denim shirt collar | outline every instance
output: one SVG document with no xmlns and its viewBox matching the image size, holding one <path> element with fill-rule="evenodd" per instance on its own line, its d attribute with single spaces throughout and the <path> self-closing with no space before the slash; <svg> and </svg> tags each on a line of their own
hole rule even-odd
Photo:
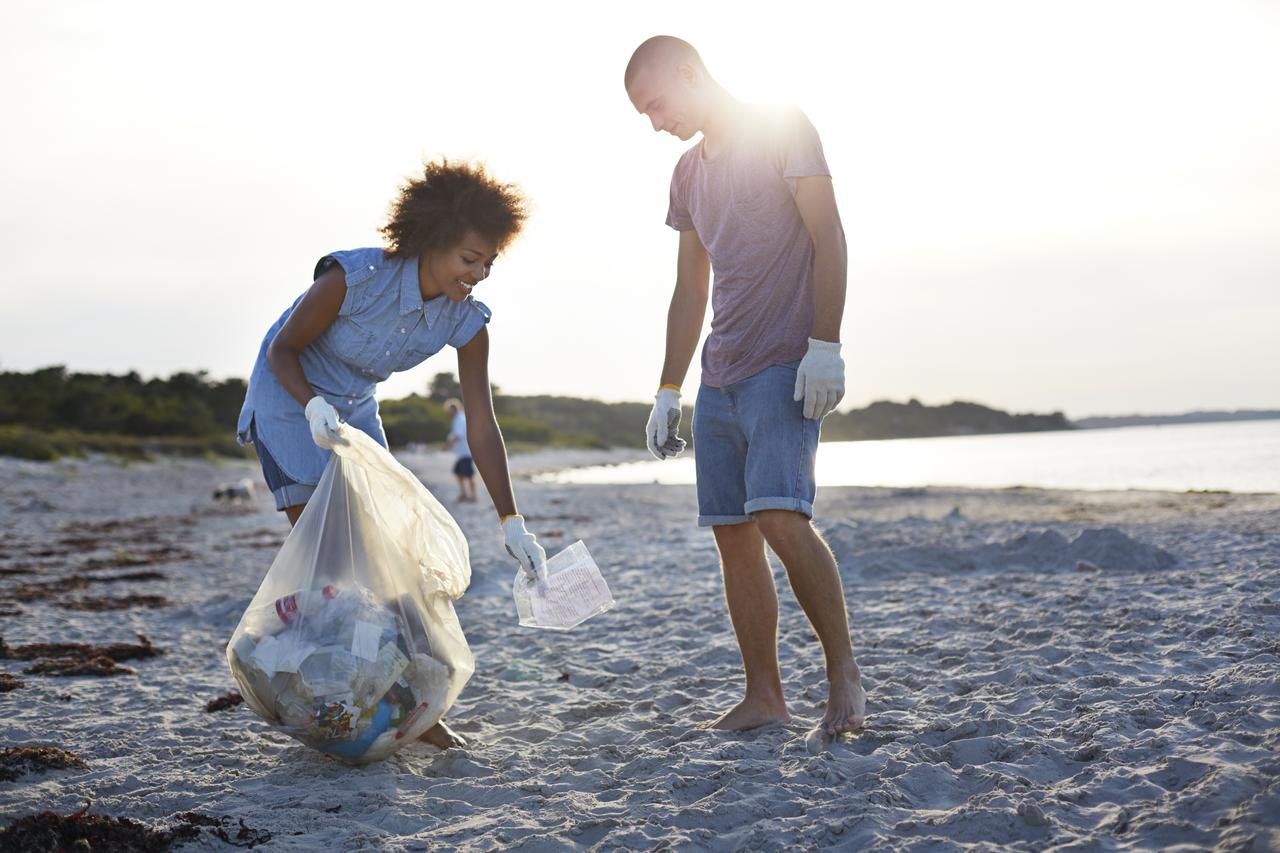
<svg viewBox="0 0 1280 853">
<path fill-rule="evenodd" d="M 403 260 L 400 276 L 399 299 L 399 311 L 401 315 L 407 314 L 423 310 L 425 304 L 421 296 L 418 275 L 418 260 L 416 256 Z"/>
</svg>

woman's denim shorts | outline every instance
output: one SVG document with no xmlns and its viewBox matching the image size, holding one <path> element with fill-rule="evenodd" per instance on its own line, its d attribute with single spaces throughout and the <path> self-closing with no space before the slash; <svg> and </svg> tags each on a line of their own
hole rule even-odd
<svg viewBox="0 0 1280 853">
<path fill-rule="evenodd" d="M 255 426 L 251 421 L 250 428 L 250 436 L 261 465 L 264 478 L 275 499 L 277 510 L 281 511 L 290 506 L 306 504 L 314 493 L 316 486 L 296 482 L 281 470 L 266 448 L 258 438 Z"/>
<path fill-rule="evenodd" d="M 811 518 L 816 491 L 815 462 L 821 421 L 803 417 L 803 403 L 793 400 L 798 362 L 774 365 L 746 379 L 718 389 L 702 384 L 697 396 L 693 418 L 694 449 L 700 526 L 732 525 L 749 521 L 753 512 L 774 509 L 795 511 Z"/>
</svg>

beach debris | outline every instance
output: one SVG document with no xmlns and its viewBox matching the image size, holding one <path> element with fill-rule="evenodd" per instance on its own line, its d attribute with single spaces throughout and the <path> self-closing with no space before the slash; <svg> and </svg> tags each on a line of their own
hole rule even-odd
<svg viewBox="0 0 1280 853">
<path fill-rule="evenodd" d="M 411 595 L 386 603 L 360 584 L 328 585 L 312 590 L 300 590 L 278 598 L 257 618 L 249 620 L 256 630 L 238 632 L 228 650 L 228 661 L 243 693 L 236 696 L 267 719 L 314 748 L 350 761 L 362 760 L 377 743 L 379 751 L 388 751 L 396 741 L 416 738 L 438 719 L 448 692 L 451 668 L 433 656 L 429 633 Z"/>
<path fill-rule="evenodd" d="M 0 659 L 33 660 L 38 661 L 22 671 L 27 674 L 43 674 L 62 677 L 81 675 L 104 676 L 134 674 L 134 670 L 119 665 L 120 661 L 158 656 L 163 652 L 153 645 L 145 635 L 139 634 L 140 644 L 117 643 L 104 646 L 95 646 L 79 643 L 39 643 L 10 647 L 0 636 Z"/>
<path fill-rule="evenodd" d="M 168 829 L 154 829 L 136 821 L 88 812 L 91 805 L 87 803 L 83 810 L 64 816 L 48 811 L 15 819 L 0 831 L 0 850 L 45 851 L 85 850 L 124 851 L 131 853 L 164 853 L 195 839 L 205 830 L 226 844 L 250 850 L 271 840 L 271 832 L 248 827 L 241 818 L 234 833 L 227 830 L 231 817 L 214 818 L 191 812 L 176 815 L 178 823 Z"/>
<path fill-rule="evenodd" d="M 546 561 L 546 577 L 531 580 L 523 568 L 517 569 L 513 581 L 513 596 L 520 626 L 568 631 L 587 620 L 612 608 L 616 604 L 607 583 L 584 543 L 579 539 Z"/>
<path fill-rule="evenodd" d="M 80 566 L 82 570 L 91 571 L 113 568 L 124 568 L 190 559 L 194 559 L 196 555 L 184 549 L 168 546 L 160 547 L 143 551 L 136 551 L 123 548 L 118 548 L 110 558 L 90 558 L 82 562 Z"/>
<path fill-rule="evenodd" d="M 163 596 L 151 595 L 131 595 L 120 597 L 89 597 L 66 602 L 58 602 L 56 606 L 63 609 L 98 612 L 128 609 L 138 607 L 152 609 L 169 606 L 171 602 Z"/>
<path fill-rule="evenodd" d="M 138 633 L 139 644 L 123 643 L 116 643 L 104 646 L 96 646 L 80 643 L 36 643 L 14 647 L 8 645 L 0 635 L 0 659 L 31 660 L 39 658 L 90 657 L 104 656 L 118 662 L 126 660 L 156 657 L 164 653 L 161 649 L 153 645 L 146 635 Z"/>
<path fill-rule="evenodd" d="M 254 483 L 246 478 L 235 482 L 221 484 L 213 491 L 213 501 L 231 504 L 247 504 L 252 502 L 256 492 Z"/>
<path fill-rule="evenodd" d="M 297 524 L 292 527 L 227 645 L 227 662 L 247 707 L 273 727 L 330 756 L 355 764 L 381 760 L 430 731 L 443 717 L 476 667 L 452 603 L 464 593 L 471 578 L 467 539 L 454 520 L 417 477 L 364 432 L 344 425 L 319 484 Z"/>
<path fill-rule="evenodd" d="M 32 851 L 93 850 L 111 850 L 157 852 L 170 850 L 179 839 L 172 831 L 157 831 L 132 820 L 88 813 L 86 808 L 65 817 L 50 811 L 15 819 L 0 832 L 0 849 Z M 191 828 L 191 835 L 184 835 L 183 840 L 194 837 L 198 831 Z"/>
<path fill-rule="evenodd" d="M 0 750 L 0 781 L 13 781 L 21 776 L 59 769 L 88 769 L 88 765 L 73 753 L 56 747 L 13 747 Z"/>
<path fill-rule="evenodd" d="M 9 673 L 0 673 L 0 693 L 11 691 L 20 687 L 24 684 L 23 680 Z"/>
<path fill-rule="evenodd" d="M 94 576 L 75 574 L 52 581 L 24 583 L 6 592 L 15 601 L 27 602 L 51 599 L 66 593 L 84 590 L 93 583 L 139 582 L 162 580 L 166 577 L 163 573 L 152 571 L 145 571 L 106 576 Z"/>
<path fill-rule="evenodd" d="M 208 713 L 231 709 L 243 703 L 243 698 L 239 692 L 231 691 L 226 694 L 210 701 L 205 704 L 205 711 Z"/>
<path fill-rule="evenodd" d="M 22 671 L 27 674 L 44 674 L 57 677 L 67 677 L 83 675 L 102 676 L 135 674 L 133 669 L 119 665 L 113 659 L 104 656 L 47 660 L 38 661 Z"/>
<path fill-rule="evenodd" d="M 182 833 L 185 837 L 178 839 L 178 843 L 195 837 L 200 828 L 205 828 L 214 836 L 223 842 L 235 847 L 250 849 L 271 840 L 272 834 L 264 830 L 253 829 L 247 826 L 242 818 L 237 820 L 239 825 L 233 837 L 225 826 L 233 819 L 228 816 L 214 818 L 194 812 L 187 812 L 176 815 L 180 825 L 173 830 L 177 834 Z"/>
</svg>

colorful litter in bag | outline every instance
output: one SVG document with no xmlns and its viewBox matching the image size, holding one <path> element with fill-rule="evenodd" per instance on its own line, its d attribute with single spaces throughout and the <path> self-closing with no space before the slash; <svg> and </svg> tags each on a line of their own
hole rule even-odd
<svg viewBox="0 0 1280 853">
<path fill-rule="evenodd" d="M 445 715 L 474 671 L 474 660 L 452 606 L 471 582 L 467 540 L 453 519 L 422 483 L 363 431 L 343 425 L 339 442 L 310 501 L 282 546 L 227 646 L 228 663 L 247 705 L 264 720 L 315 749 L 355 764 L 380 760 L 417 739 Z"/>
</svg>

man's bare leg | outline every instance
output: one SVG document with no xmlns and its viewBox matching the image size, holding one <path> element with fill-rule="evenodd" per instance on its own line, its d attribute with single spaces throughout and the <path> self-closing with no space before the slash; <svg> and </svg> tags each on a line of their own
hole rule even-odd
<svg viewBox="0 0 1280 853">
<path fill-rule="evenodd" d="M 746 680 L 745 699 L 710 725 L 713 729 L 744 730 L 772 723 L 790 721 L 783 695 L 777 655 L 778 602 L 772 575 L 764 548 L 764 540 L 755 523 L 747 522 L 737 525 L 721 525 L 713 528 L 720 557 L 727 605 L 742 657 Z"/>
<path fill-rule="evenodd" d="M 824 652 L 829 685 L 829 696 L 826 712 L 820 726 L 829 737 L 861 729 L 865 720 L 865 693 L 860 682 L 860 672 L 853 656 L 843 589 L 835 559 L 830 549 L 803 514 L 784 510 L 765 510 L 755 514 L 756 525 L 769 545 L 782 561 L 797 599 L 818 636 Z"/>
<path fill-rule="evenodd" d="M 443 750 L 452 747 L 460 747 L 466 744 L 465 738 L 449 729 L 442 721 L 418 738 L 432 744 Z M 301 503 L 293 506 L 286 507 L 284 511 L 291 527 L 295 525 L 306 505 Z"/>
</svg>

